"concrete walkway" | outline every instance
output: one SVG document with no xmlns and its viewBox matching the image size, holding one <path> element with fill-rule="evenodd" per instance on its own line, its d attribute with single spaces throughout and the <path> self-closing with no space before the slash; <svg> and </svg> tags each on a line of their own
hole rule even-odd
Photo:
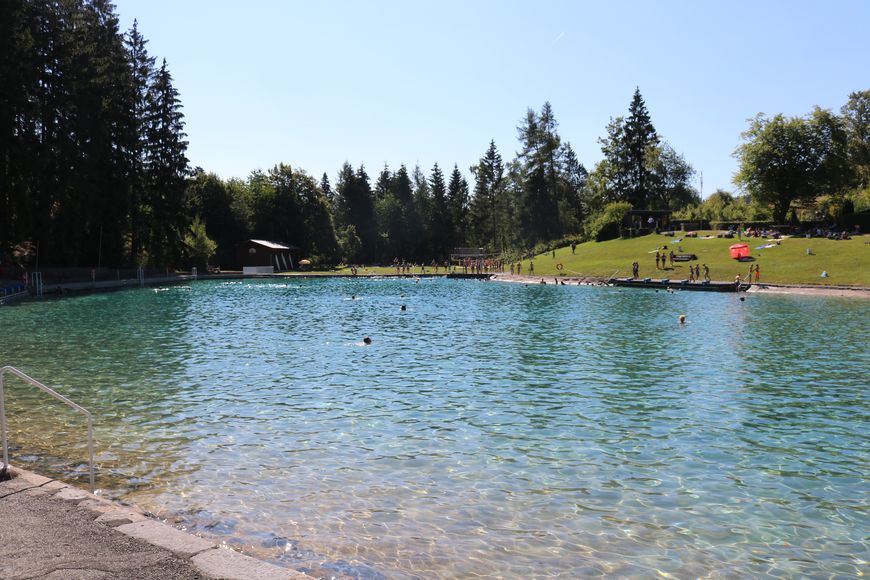
<svg viewBox="0 0 870 580">
<path fill-rule="evenodd" d="M 82 490 L 24 470 L 14 469 L 12 480 L 0 482 L 0 579 L 23 579 L 40 578 L 56 580 L 137 579 L 196 579 L 219 578 L 231 579 L 298 580 L 311 578 L 300 572 L 266 563 L 228 549 L 219 548 L 211 541 L 184 532 L 149 517 L 137 509 L 100 498 Z"/>
</svg>

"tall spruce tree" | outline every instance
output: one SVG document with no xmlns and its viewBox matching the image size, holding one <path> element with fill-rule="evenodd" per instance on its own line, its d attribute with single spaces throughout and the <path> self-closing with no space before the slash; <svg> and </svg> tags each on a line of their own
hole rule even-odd
<svg viewBox="0 0 870 580">
<path fill-rule="evenodd" d="M 447 206 L 450 219 L 449 248 L 464 246 L 467 238 L 469 201 L 469 191 L 468 184 L 458 168 L 458 164 L 455 164 L 449 182 L 447 192 Z"/>
<path fill-rule="evenodd" d="M 431 237 L 431 244 L 429 256 L 440 258 L 446 257 L 450 251 L 450 218 L 446 194 L 446 186 L 443 173 L 438 164 L 435 163 L 430 173 L 429 184 L 431 191 L 431 212 L 429 218 L 429 229 Z"/>
<path fill-rule="evenodd" d="M 521 150 L 518 154 L 518 160 L 522 163 L 523 195 L 521 225 L 526 243 L 531 246 L 537 241 L 553 239 L 560 235 L 559 224 L 558 188 L 560 178 L 559 169 L 560 163 L 559 154 L 561 141 L 557 131 L 557 122 L 548 101 L 543 107 L 540 115 L 529 109 L 523 122 L 518 128 Z"/>
<path fill-rule="evenodd" d="M 392 175 L 387 164 L 385 163 L 383 168 L 379 174 L 374 190 L 374 200 L 377 201 L 383 199 L 387 194 L 391 192 L 392 186 Z"/>
<path fill-rule="evenodd" d="M 501 230 L 500 226 L 506 219 L 502 205 L 504 189 L 504 164 L 493 139 L 489 147 L 476 166 L 472 167 L 471 171 L 475 178 L 474 196 L 471 201 L 470 210 L 470 234 L 474 243 L 492 249 L 505 250 L 505 237 L 498 235 Z"/>
<path fill-rule="evenodd" d="M 345 238 L 349 226 L 353 226 L 354 235 L 358 238 L 360 245 L 359 252 L 354 254 L 354 259 L 370 261 L 377 256 L 377 230 L 373 197 L 368 176 L 362 164 L 355 173 L 349 163 L 345 162 L 339 174 L 336 186 L 336 200 L 337 220 L 341 225 L 340 230 Z"/>
<path fill-rule="evenodd" d="M 577 157 L 569 142 L 562 144 L 562 150 L 560 156 L 562 160 L 562 172 L 564 181 L 562 189 L 562 195 L 559 201 L 560 206 L 559 211 L 561 222 L 560 226 L 563 233 L 578 233 L 587 213 L 583 197 L 588 177 L 588 173 Z"/>
<path fill-rule="evenodd" d="M 417 241 L 414 247 L 413 259 L 420 259 L 430 254 L 432 233 L 430 228 L 430 224 L 433 210 L 432 196 L 428 181 L 424 173 L 419 165 L 415 165 L 411 178 L 413 185 L 414 191 L 413 195 L 415 208 L 419 217 L 419 230 L 415 232 L 415 237 Z"/>
<path fill-rule="evenodd" d="M 149 55 L 146 46 L 147 42 L 138 30 L 138 21 L 134 20 L 133 26 L 126 36 L 126 44 L 131 70 L 131 83 L 129 89 L 132 102 L 132 117 L 131 138 L 127 151 L 128 155 L 129 175 L 128 185 L 129 191 L 129 226 L 131 245 L 131 255 L 135 258 L 142 254 L 145 241 L 144 216 L 148 206 L 148 182 L 146 174 L 147 127 L 149 111 L 151 105 L 150 92 L 155 73 L 155 57 Z M 212 225 L 206 219 L 206 226 Z"/>
<path fill-rule="evenodd" d="M 654 203 L 654 198 L 651 194 L 650 187 L 653 180 L 647 161 L 647 150 L 658 145 L 659 139 L 651 120 L 644 101 L 637 87 L 629 107 L 629 113 L 624 125 L 622 139 L 623 139 L 624 165 L 623 170 L 627 178 L 627 200 L 635 209 L 649 209 Z"/>
<path fill-rule="evenodd" d="M 186 219 L 183 212 L 184 202 L 185 179 L 188 174 L 187 144 L 181 104 L 165 59 L 155 75 L 149 93 L 146 130 L 147 137 L 145 163 L 150 214 L 146 228 L 149 245 L 147 249 L 153 265 L 168 265 L 178 258 L 177 250 Z"/>
<path fill-rule="evenodd" d="M 401 248 L 400 257 L 407 258 L 412 258 L 416 256 L 416 249 L 419 244 L 419 237 L 423 231 L 419 212 L 414 199 L 413 186 L 406 167 L 403 163 L 393 177 L 392 190 L 401 208 L 402 220 L 398 233 L 398 242 Z"/>
<path fill-rule="evenodd" d="M 328 176 L 325 171 L 322 175 L 320 184 L 321 190 L 324 196 L 329 203 L 331 209 L 334 202 L 334 196 Z"/>
</svg>

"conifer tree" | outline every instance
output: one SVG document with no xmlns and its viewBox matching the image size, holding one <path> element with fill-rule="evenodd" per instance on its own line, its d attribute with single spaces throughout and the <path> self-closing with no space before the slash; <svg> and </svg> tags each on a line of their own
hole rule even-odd
<svg viewBox="0 0 870 580">
<path fill-rule="evenodd" d="M 419 165 L 415 165 L 411 178 L 413 183 L 414 193 L 414 206 L 419 217 L 419 229 L 415 232 L 416 244 L 413 258 L 416 259 L 430 254 L 431 242 L 431 231 L 429 225 L 431 221 L 432 213 L 432 197 L 428 182 L 426 177 Z"/>
<path fill-rule="evenodd" d="M 447 205 L 450 218 L 449 245 L 450 248 L 462 246 L 466 243 L 468 225 L 469 193 L 468 183 L 462 175 L 458 168 L 458 164 L 455 164 L 450 179 L 447 192 Z"/>
<path fill-rule="evenodd" d="M 143 215 L 146 210 L 148 185 L 145 167 L 147 142 L 147 126 L 150 103 L 150 92 L 155 73 L 155 57 L 149 55 L 146 46 L 147 42 L 138 30 L 138 21 L 134 20 L 133 27 L 127 34 L 125 39 L 131 70 L 129 91 L 132 102 L 131 136 L 127 150 L 130 172 L 128 185 L 129 189 L 129 225 L 131 244 L 131 253 L 134 258 L 141 255 L 145 238 Z"/>
<path fill-rule="evenodd" d="M 448 256 L 450 249 L 450 216 L 447 204 L 446 189 L 443 173 L 436 162 L 430 172 L 429 183 L 431 191 L 431 212 L 429 222 L 429 230 L 431 234 L 431 242 L 430 253 L 432 257 L 442 258 Z"/>
<path fill-rule="evenodd" d="M 523 200 L 521 204 L 521 225 L 526 242 L 531 246 L 535 241 L 555 239 L 560 233 L 559 224 L 558 190 L 560 178 L 559 170 L 560 162 L 559 156 L 561 140 L 557 132 L 557 123 L 550 104 L 546 102 L 543 107 L 540 115 L 529 109 L 523 122 L 518 128 L 521 150 L 518 154 L 518 159 L 522 165 Z"/>
<path fill-rule="evenodd" d="M 469 226 L 471 237 L 477 245 L 505 250 L 505 239 L 497 234 L 500 230 L 499 225 L 503 223 L 506 218 L 501 203 L 504 191 L 504 167 L 501 156 L 496 147 L 494 140 L 491 140 L 488 150 L 475 167 L 470 168 L 475 178 L 474 196 L 471 201 Z"/>
<path fill-rule="evenodd" d="M 625 121 L 622 138 L 624 157 L 622 170 L 627 178 L 627 199 L 635 209 L 650 209 L 654 201 L 651 195 L 650 186 L 653 179 L 647 163 L 647 150 L 658 145 L 659 139 L 651 120 L 644 101 L 637 87 L 628 110 L 629 114 Z"/>
<path fill-rule="evenodd" d="M 323 194 L 326 199 L 329 202 L 331 210 L 334 202 L 334 196 L 328 176 L 326 172 L 324 172 L 321 178 L 320 186 Z"/>
<path fill-rule="evenodd" d="M 398 233 L 398 243 L 401 249 L 401 257 L 408 259 L 416 256 L 416 249 L 419 244 L 418 237 L 423 231 L 419 212 L 414 199 L 412 182 L 406 167 L 403 163 L 393 177 L 392 190 L 401 208 L 402 218 Z"/>
<path fill-rule="evenodd" d="M 391 191 L 392 185 L 392 175 L 387 164 L 385 163 L 383 168 L 379 174 L 374 190 L 374 200 L 378 201 L 382 199 Z"/>
<path fill-rule="evenodd" d="M 177 258 L 176 248 L 186 219 L 183 212 L 184 202 L 185 179 L 188 174 L 187 145 L 184 123 L 178 92 L 172 84 L 172 78 L 164 58 L 160 68 L 155 74 L 149 93 L 146 117 L 146 147 L 145 166 L 148 202 L 150 213 L 146 228 L 149 243 L 148 252 L 153 258 L 152 263 L 156 265 L 167 265 Z"/>
</svg>

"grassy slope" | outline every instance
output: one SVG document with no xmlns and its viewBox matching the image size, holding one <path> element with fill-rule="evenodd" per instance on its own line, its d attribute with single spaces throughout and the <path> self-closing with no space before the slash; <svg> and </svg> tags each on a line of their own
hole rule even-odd
<svg viewBox="0 0 870 580">
<path fill-rule="evenodd" d="M 756 237 L 750 240 L 683 238 L 679 244 L 672 244 L 673 237 L 651 235 L 638 238 L 585 243 L 578 246 L 574 256 L 569 247 L 557 249 L 555 260 L 550 253 L 535 257 L 535 274 L 545 276 L 557 275 L 556 264 L 562 262 L 564 275 L 612 276 L 631 276 L 631 262 L 639 261 L 641 277 L 683 279 L 687 277 L 687 263 L 675 263 L 673 270 L 655 270 L 655 249 L 666 244 L 670 250 L 680 246 L 685 253 L 695 253 L 699 260 L 692 265 L 707 263 L 713 280 L 733 281 L 736 274 L 746 276 L 750 263 L 738 262 L 730 258 L 728 248 L 735 243 L 747 243 L 761 270 L 761 282 L 830 285 L 851 285 L 870 286 L 870 235 L 857 236 L 850 240 L 836 241 L 822 239 L 788 238 L 775 248 L 755 250 L 767 241 Z M 823 269 L 829 273 L 828 279 L 819 277 Z M 815 255 L 806 255 L 806 248 L 811 248 Z M 527 273 L 528 261 L 523 262 L 523 271 Z"/>
<path fill-rule="evenodd" d="M 655 249 L 664 245 L 676 250 L 679 245 L 685 253 L 695 253 L 699 259 L 691 264 L 708 264 L 712 280 L 733 281 L 736 274 L 746 277 L 750 263 L 738 262 L 730 258 L 728 249 L 730 245 L 741 242 L 736 239 L 709 239 L 683 238 L 679 244 L 672 244 L 673 237 L 651 235 L 643 237 L 602 242 L 588 242 L 577 246 L 574 256 L 569 247 L 558 249 L 554 260 L 550 252 L 535 257 L 535 274 L 545 277 L 563 276 L 630 276 L 632 261 L 639 261 L 641 277 L 681 279 L 687 278 L 687 263 L 675 263 L 674 268 L 662 271 L 655 268 Z M 765 239 L 755 238 L 745 241 L 761 270 L 761 281 L 767 283 L 870 286 L 870 234 L 839 241 L 820 239 L 790 238 L 783 240 L 778 247 L 760 250 L 754 248 L 766 243 Z M 360 275 L 396 274 L 395 268 L 383 267 L 370 267 L 358 270 Z M 350 274 L 349 268 L 316 274 Z M 528 274 L 528 260 L 523 260 L 523 273 Z M 556 269 L 556 263 L 562 263 L 564 267 L 560 274 Z M 819 277 L 823 270 L 828 272 L 829 278 Z M 806 248 L 811 248 L 815 255 L 806 255 Z M 411 273 L 421 273 L 418 266 Z M 432 269 L 427 266 L 426 273 L 433 273 Z"/>
</svg>

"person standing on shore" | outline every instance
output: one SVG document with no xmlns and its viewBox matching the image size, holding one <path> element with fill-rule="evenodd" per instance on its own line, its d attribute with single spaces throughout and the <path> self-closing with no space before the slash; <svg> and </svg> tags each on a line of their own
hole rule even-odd
<svg viewBox="0 0 870 580">
<path fill-rule="evenodd" d="M 755 268 L 755 282 L 758 283 L 760 279 L 760 269 L 759 265 L 756 265 Z"/>
<path fill-rule="evenodd" d="M 703 273 L 705 281 L 710 281 L 709 271 L 709 267 L 705 264 L 703 264 Z"/>
<path fill-rule="evenodd" d="M 529 267 L 529 275 L 534 275 L 534 262 L 530 260 Z"/>
<path fill-rule="evenodd" d="M 656 263 L 656 268 L 657 270 L 660 269 L 660 255 L 658 251 L 656 251 L 655 259 Z"/>
</svg>

